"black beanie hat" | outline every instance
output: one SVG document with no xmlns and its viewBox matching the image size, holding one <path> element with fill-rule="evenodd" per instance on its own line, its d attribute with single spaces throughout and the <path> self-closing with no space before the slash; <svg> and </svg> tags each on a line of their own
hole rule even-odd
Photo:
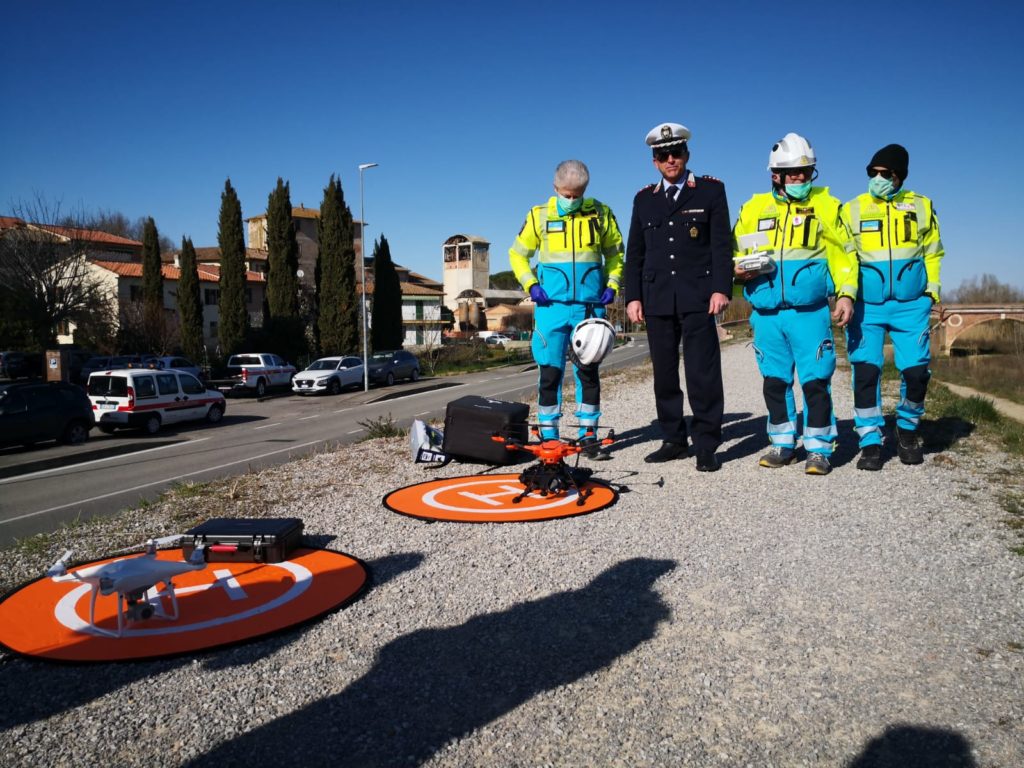
<svg viewBox="0 0 1024 768">
<path fill-rule="evenodd" d="M 893 171 L 902 181 L 908 177 L 909 155 L 906 149 L 898 144 L 889 144 L 876 152 L 867 166 L 868 173 L 875 166 L 883 167 Z"/>
</svg>

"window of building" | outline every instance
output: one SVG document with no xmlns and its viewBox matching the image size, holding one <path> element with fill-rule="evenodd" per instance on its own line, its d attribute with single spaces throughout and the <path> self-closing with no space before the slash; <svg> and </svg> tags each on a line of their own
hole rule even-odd
<svg viewBox="0 0 1024 768">
<path fill-rule="evenodd" d="M 219 302 L 219 289 L 208 289 L 210 288 L 204 290 L 204 304 L 207 306 L 216 306 Z"/>
</svg>

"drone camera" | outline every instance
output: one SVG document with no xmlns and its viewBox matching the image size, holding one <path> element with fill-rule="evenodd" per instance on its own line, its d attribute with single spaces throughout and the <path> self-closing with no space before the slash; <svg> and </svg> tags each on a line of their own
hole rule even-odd
<svg viewBox="0 0 1024 768">
<path fill-rule="evenodd" d="M 153 616 L 155 611 L 154 606 L 147 602 L 130 603 L 126 611 L 129 619 L 133 621 L 148 620 Z"/>
</svg>

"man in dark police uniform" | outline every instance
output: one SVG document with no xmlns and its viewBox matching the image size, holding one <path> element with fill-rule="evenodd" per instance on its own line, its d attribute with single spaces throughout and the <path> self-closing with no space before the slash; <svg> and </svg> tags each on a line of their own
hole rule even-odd
<svg viewBox="0 0 1024 768">
<path fill-rule="evenodd" d="M 635 195 L 627 245 L 625 296 L 628 317 L 635 323 L 646 322 L 653 369 L 657 416 L 663 439 L 661 447 L 644 459 L 653 464 L 688 456 L 687 434 L 679 376 L 679 343 L 683 341 L 684 373 L 692 415 L 691 430 L 698 471 L 716 471 L 720 465 L 715 453 L 720 444 L 724 404 L 720 349 L 715 319 L 728 305 L 732 289 L 732 234 L 724 184 L 709 176 L 697 176 L 687 169 L 689 130 L 681 124 L 663 123 L 652 129 L 645 140 L 653 151 L 653 162 L 663 180 L 645 188 Z"/>
</svg>

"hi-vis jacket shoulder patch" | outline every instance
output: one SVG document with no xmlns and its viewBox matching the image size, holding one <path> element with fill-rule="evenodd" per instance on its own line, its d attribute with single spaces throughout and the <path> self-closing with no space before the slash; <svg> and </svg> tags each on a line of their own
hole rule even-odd
<svg viewBox="0 0 1024 768">
<path fill-rule="evenodd" d="M 774 218 L 763 218 L 758 220 L 757 231 L 769 231 L 775 229 L 777 224 L 777 219 L 773 217 Z"/>
<path fill-rule="evenodd" d="M 862 220 L 860 223 L 860 232 L 881 232 L 882 226 L 882 220 Z"/>
<path fill-rule="evenodd" d="M 546 223 L 546 232 L 565 232 L 565 222 L 561 220 L 548 220 Z"/>
</svg>

